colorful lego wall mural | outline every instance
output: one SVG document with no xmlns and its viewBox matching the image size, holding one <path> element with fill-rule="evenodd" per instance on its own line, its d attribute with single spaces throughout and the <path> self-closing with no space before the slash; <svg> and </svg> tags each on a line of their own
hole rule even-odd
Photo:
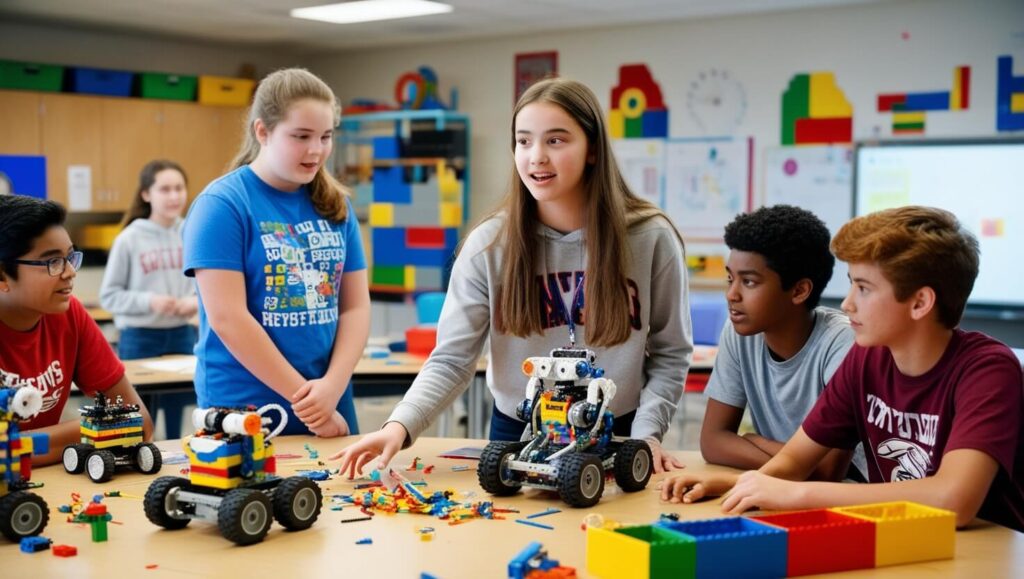
<svg viewBox="0 0 1024 579">
<path fill-rule="evenodd" d="M 444 274 L 457 246 L 463 215 L 463 183 L 457 176 L 455 170 L 440 158 L 434 166 L 406 166 L 400 155 L 399 137 L 375 137 L 373 151 L 374 164 L 372 185 L 373 195 L 369 210 L 372 246 L 371 288 L 376 291 L 407 292 L 440 290 L 445 286 Z"/>
<path fill-rule="evenodd" d="M 997 58 L 997 75 L 996 124 L 998 131 L 1013 131 L 1024 130 L 1024 75 L 1014 76 L 1013 71 L 1013 56 L 1004 55 Z"/>
<path fill-rule="evenodd" d="M 921 134 L 925 133 L 926 115 L 927 111 L 948 111 L 965 110 L 969 108 L 970 82 L 970 66 L 957 66 L 953 72 L 952 90 L 928 92 L 879 94 L 877 101 L 878 112 L 892 112 L 892 130 L 895 135 Z"/>
<path fill-rule="evenodd" d="M 846 143 L 852 142 L 853 108 L 836 82 L 832 72 L 812 72 L 794 75 L 782 97 L 782 133 L 781 144 L 786 145 L 812 145 Z"/>
<path fill-rule="evenodd" d="M 609 117 L 609 129 L 611 138 L 655 138 L 668 136 L 668 110 L 665 105 L 660 87 L 656 82 L 645 64 L 631 64 L 620 66 L 618 84 L 612 88 Z"/>
</svg>

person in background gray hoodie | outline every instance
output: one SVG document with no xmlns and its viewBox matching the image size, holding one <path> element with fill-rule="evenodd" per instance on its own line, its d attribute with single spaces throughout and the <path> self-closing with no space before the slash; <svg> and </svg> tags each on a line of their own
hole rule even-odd
<svg viewBox="0 0 1024 579">
<path fill-rule="evenodd" d="M 183 169 L 175 162 L 156 159 L 147 164 L 140 173 L 140 183 L 134 200 L 124 219 L 124 229 L 115 240 L 109 255 L 100 292 L 100 305 L 113 314 L 115 326 L 119 329 L 118 355 L 123 361 L 172 354 L 192 354 L 197 338 L 196 328 L 188 322 L 197 312 L 197 301 L 194 282 L 182 274 L 182 214 L 187 204 L 187 181 Z M 165 428 L 168 438 L 178 438 L 180 434 L 180 413 L 184 404 L 194 400 L 194 395 L 171 395 L 160 398 L 166 415 Z M 155 397 L 146 404 L 156 412 Z"/>
<path fill-rule="evenodd" d="M 514 110 L 511 140 L 515 165 L 505 205 L 468 234 L 456 260 L 437 330 L 437 346 L 381 431 L 369 434 L 331 458 L 341 460 L 341 471 L 351 476 L 379 455 L 378 468 L 383 468 L 400 448 L 408 446 L 470 383 L 478 356 L 489 338 L 487 382 L 495 400 L 489 437 L 493 440 L 519 440 L 527 423 L 515 418 L 517 405 L 524 399 L 527 380 L 521 369 L 522 360 L 568 344 L 596 351 L 598 364 L 619 388 L 611 404 L 616 435 L 646 440 L 652 448 L 655 473 L 683 466 L 660 446 L 680 398 L 693 350 L 683 246 L 679 233 L 660 209 L 632 194 L 617 168 L 600 107 L 590 88 L 565 78 L 540 81 L 525 92 Z"/>
</svg>

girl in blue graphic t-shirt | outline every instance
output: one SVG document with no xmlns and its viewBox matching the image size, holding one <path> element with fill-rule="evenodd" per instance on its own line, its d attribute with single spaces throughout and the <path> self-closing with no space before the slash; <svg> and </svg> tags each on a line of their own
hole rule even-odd
<svg viewBox="0 0 1024 579">
<path fill-rule="evenodd" d="M 289 412 L 288 434 L 309 433 L 326 437 L 354 434 L 358 430 L 349 380 L 369 335 L 370 303 L 365 259 L 356 217 L 342 187 L 323 166 L 332 151 L 333 129 L 339 122 L 338 102 L 330 88 L 314 75 L 300 68 L 275 71 L 259 84 L 249 116 L 244 145 L 233 163 L 234 170 L 210 184 L 191 206 L 184 230 L 184 267 L 186 275 L 196 277 L 200 301 L 200 325 L 195 382 L 199 407 L 282 404 Z"/>
</svg>

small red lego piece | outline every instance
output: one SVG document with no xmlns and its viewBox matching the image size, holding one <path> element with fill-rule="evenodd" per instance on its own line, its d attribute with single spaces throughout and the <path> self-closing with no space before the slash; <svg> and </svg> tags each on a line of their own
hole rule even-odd
<svg viewBox="0 0 1024 579">
<path fill-rule="evenodd" d="M 75 546 L 67 545 L 53 545 L 52 548 L 53 555 L 60 557 L 72 557 L 77 555 L 77 549 Z"/>
</svg>

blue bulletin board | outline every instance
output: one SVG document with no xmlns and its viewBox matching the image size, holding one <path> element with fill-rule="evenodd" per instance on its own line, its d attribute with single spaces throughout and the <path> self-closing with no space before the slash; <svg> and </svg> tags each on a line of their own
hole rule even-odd
<svg viewBox="0 0 1024 579">
<path fill-rule="evenodd" d="M 0 155 L 0 181 L 6 177 L 7 183 L 0 183 L 0 189 L 10 185 L 10 192 L 23 195 L 45 199 L 47 195 L 46 162 L 45 156 Z"/>
</svg>

